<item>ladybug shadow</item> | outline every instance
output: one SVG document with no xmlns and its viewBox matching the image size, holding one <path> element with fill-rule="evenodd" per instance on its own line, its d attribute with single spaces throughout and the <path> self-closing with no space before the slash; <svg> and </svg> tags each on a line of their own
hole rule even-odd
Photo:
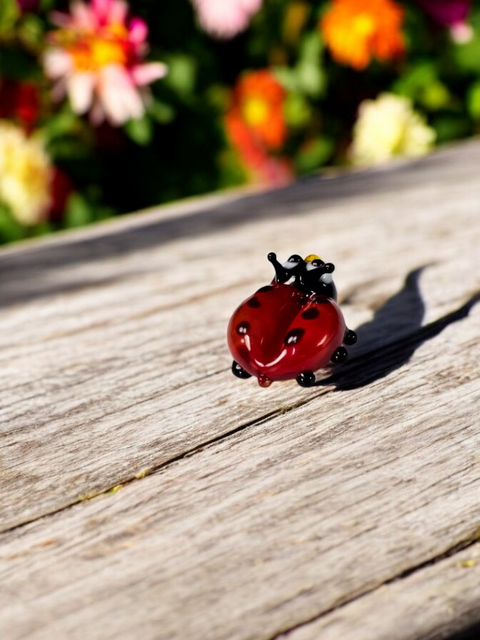
<svg viewBox="0 0 480 640">
<path fill-rule="evenodd" d="M 360 326 L 355 330 L 358 337 L 357 345 L 349 349 L 352 359 L 340 369 L 335 368 L 329 377 L 318 380 L 317 386 L 335 385 L 337 391 L 351 390 L 366 386 L 388 375 L 408 362 L 417 349 L 423 344 L 440 334 L 446 327 L 467 317 L 476 303 L 480 301 L 480 292 L 476 293 L 463 305 L 454 311 L 422 327 L 425 311 L 425 306 L 419 287 L 419 278 L 426 267 L 421 267 L 410 272 L 406 277 L 402 289 L 388 300 L 376 311 L 372 320 Z"/>
</svg>

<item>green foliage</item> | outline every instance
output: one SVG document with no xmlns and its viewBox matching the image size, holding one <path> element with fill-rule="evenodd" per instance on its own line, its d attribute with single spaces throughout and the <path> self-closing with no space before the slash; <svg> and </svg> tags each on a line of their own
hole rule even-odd
<svg viewBox="0 0 480 640">
<path fill-rule="evenodd" d="M 468 91 L 467 104 L 468 110 L 470 114 L 474 120 L 479 121 L 480 119 L 480 79 L 472 84 Z"/>
<path fill-rule="evenodd" d="M 458 139 L 464 138 L 472 133 L 469 121 L 464 118 L 463 114 L 443 113 L 434 118 L 432 122 L 437 135 L 437 143 L 443 143 Z"/>
<path fill-rule="evenodd" d="M 301 93 L 296 93 L 292 92 L 287 97 L 284 104 L 283 111 L 286 122 L 290 128 L 302 128 L 306 126 L 310 120 L 311 116 L 311 108 L 309 103 Z"/>
<path fill-rule="evenodd" d="M 0 3 L 0 36 L 8 35 L 12 30 L 20 14 L 20 11 L 16 0 L 2 0 Z"/>
<path fill-rule="evenodd" d="M 166 103 L 163 103 L 157 100 L 153 100 L 147 107 L 147 112 L 150 117 L 155 121 L 160 124 L 168 124 L 174 120 L 176 114 L 175 110 L 173 106 Z"/>
<path fill-rule="evenodd" d="M 315 31 L 306 34 L 301 41 L 299 55 L 299 59 L 295 69 L 298 80 L 298 89 L 313 98 L 319 97 L 326 88 L 326 77 L 323 70 L 321 56 L 323 48 L 321 40 L 318 33 Z"/>
<path fill-rule="evenodd" d="M 27 14 L 20 23 L 17 34 L 19 39 L 26 48 L 32 50 L 40 50 L 44 43 L 45 31 L 45 27 L 44 23 L 40 17 L 34 14 Z"/>
<path fill-rule="evenodd" d="M 472 39 L 468 42 L 456 45 L 453 49 L 453 61 L 455 62 L 459 72 L 463 74 L 467 74 L 480 75 L 480 34 L 475 33 Z"/>
<path fill-rule="evenodd" d="M 13 216 L 8 208 L 0 203 L 0 241 L 5 242 L 10 242 L 22 239 L 25 235 L 25 231 L 23 227 Z"/>
<path fill-rule="evenodd" d="M 168 66 L 168 73 L 163 83 L 179 96 L 187 98 L 193 94 L 195 88 L 197 69 L 197 64 L 193 56 L 181 54 L 167 55 L 164 59 Z"/>
<path fill-rule="evenodd" d="M 316 170 L 320 166 L 324 165 L 332 156 L 334 145 L 334 140 L 326 137 L 323 137 L 311 140 L 300 149 L 296 157 L 296 168 L 299 175 L 309 174 Z"/>
<path fill-rule="evenodd" d="M 154 125 L 151 119 L 147 113 L 144 117 L 137 119 L 128 121 L 125 126 L 125 129 L 130 138 L 139 145 L 143 146 L 147 146 L 151 143 L 154 131 Z"/>
<path fill-rule="evenodd" d="M 3 47 L 0 41 L 0 47 L 2 47 L 0 54 L 0 77 L 13 78 L 19 81 L 24 81 L 28 80 L 36 75 L 36 71 L 35 62 L 30 53 L 26 50 L 14 45 L 11 47 Z"/>
<path fill-rule="evenodd" d="M 70 196 L 65 213 L 65 226 L 68 228 L 72 228 L 84 226 L 93 221 L 93 209 L 87 200 L 79 192 Z"/>
</svg>

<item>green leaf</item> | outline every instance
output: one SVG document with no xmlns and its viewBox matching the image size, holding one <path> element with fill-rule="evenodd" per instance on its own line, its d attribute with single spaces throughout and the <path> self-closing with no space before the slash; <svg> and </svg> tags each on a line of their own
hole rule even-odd
<svg viewBox="0 0 480 640">
<path fill-rule="evenodd" d="M 476 74 L 480 74 L 480 33 L 475 33 L 471 40 L 462 44 L 458 44 L 453 47 L 453 57 L 462 71 Z"/>
<path fill-rule="evenodd" d="M 301 148 L 295 159 L 296 168 L 299 174 L 308 174 L 322 166 L 330 159 L 334 148 L 334 141 L 327 137 L 322 137 L 316 139 L 310 140 L 305 144 Z"/>
<path fill-rule="evenodd" d="M 78 129 L 80 124 L 79 119 L 71 110 L 64 110 L 51 116 L 46 122 L 44 129 L 47 138 L 51 140 L 58 137 L 63 137 L 67 135 L 72 134 Z"/>
<path fill-rule="evenodd" d="M 446 108 L 452 101 L 452 96 L 446 85 L 438 79 L 438 72 L 437 68 L 433 62 L 424 60 L 415 64 L 394 84 L 393 89 L 394 93 L 405 96 L 416 102 L 420 103 L 424 108 L 430 111 L 436 111 Z"/>
<path fill-rule="evenodd" d="M 54 8 L 56 0 L 41 0 L 40 3 L 40 10 L 44 12 L 50 11 L 50 10 Z"/>
<path fill-rule="evenodd" d="M 80 139 L 73 135 L 64 134 L 64 135 L 59 134 L 57 137 L 49 138 L 47 135 L 46 145 L 49 155 L 56 161 L 74 160 L 75 161 L 87 159 L 89 156 L 89 144 L 87 140 Z"/>
<path fill-rule="evenodd" d="M 248 176 L 246 168 L 235 151 L 228 147 L 227 149 L 223 150 L 218 159 L 220 169 L 219 184 L 220 188 L 226 188 L 244 183 L 248 178 Z"/>
<path fill-rule="evenodd" d="M 165 58 L 165 61 L 168 66 L 168 74 L 163 80 L 164 84 L 180 95 L 184 96 L 193 94 L 196 84 L 197 66 L 197 62 L 193 57 L 182 54 L 175 54 Z"/>
<path fill-rule="evenodd" d="M 209 104 L 219 113 L 225 113 L 230 103 L 230 91 L 226 87 L 219 84 L 213 84 L 206 90 L 206 96 Z"/>
<path fill-rule="evenodd" d="M 36 15 L 32 13 L 24 16 L 21 22 L 18 34 L 23 43 L 30 47 L 37 48 L 41 47 L 44 42 L 44 22 Z"/>
<path fill-rule="evenodd" d="M 447 87 L 441 81 L 434 81 L 426 85 L 425 85 L 419 96 L 419 102 L 427 109 L 431 111 L 435 111 L 443 109 L 449 105 L 452 97 Z"/>
<path fill-rule="evenodd" d="M 480 120 L 480 81 L 477 81 L 473 84 L 472 84 L 468 92 L 467 99 L 467 107 L 470 114 L 475 120 Z"/>
<path fill-rule="evenodd" d="M 274 68 L 274 73 L 278 80 L 288 91 L 302 93 L 308 96 L 315 98 L 319 96 L 324 92 L 326 85 L 326 77 L 322 65 L 321 53 L 323 46 L 317 32 L 312 32 L 303 37 L 300 48 L 299 59 L 295 67 L 291 68 L 281 66 Z"/>
<path fill-rule="evenodd" d="M 298 93 L 290 93 L 286 99 L 283 108 L 283 112 L 287 125 L 294 128 L 300 128 L 306 125 L 310 119 L 311 115 L 311 110 L 305 97 Z"/>
<path fill-rule="evenodd" d="M 0 35 L 6 34 L 10 32 L 13 28 L 17 19 L 20 15 L 20 10 L 16 0 L 0 0 Z"/>
<path fill-rule="evenodd" d="M 273 70 L 274 75 L 280 84 L 288 91 L 292 92 L 299 91 L 299 84 L 297 76 L 295 70 L 287 67 L 275 67 Z"/>
<path fill-rule="evenodd" d="M 153 135 L 153 125 L 151 120 L 147 114 L 141 118 L 128 121 L 125 126 L 125 131 L 130 138 L 140 146 L 146 146 L 151 142 Z"/>
<path fill-rule="evenodd" d="M 19 240 L 25 236 L 26 230 L 12 215 L 8 207 L 0 203 L 0 242 L 11 242 Z"/>
<path fill-rule="evenodd" d="M 93 212 L 88 202 L 78 193 L 74 193 L 69 198 L 64 216 L 65 226 L 69 228 L 84 226 L 92 221 L 94 217 Z"/>
<path fill-rule="evenodd" d="M 416 100 L 425 87 L 431 83 L 437 80 L 437 72 L 434 64 L 429 61 L 421 61 L 410 68 L 393 86 L 393 92 L 411 98 L 409 99 Z"/>
<path fill-rule="evenodd" d="M 167 124 L 174 120 L 176 114 L 175 110 L 171 105 L 155 100 L 150 103 L 147 110 L 149 115 L 157 122 L 161 124 Z"/>
<path fill-rule="evenodd" d="M 296 69 L 300 86 L 306 94 L 312 97 L 319 97 L 325 88 L 326 80 L 322 67 L 322 60 L 321 55 L 323 46 L 318 33 L 315 31 L 305 35 L 302 41 L 300 49 L 300 59 Z"/>
<path fill-rule="evenodd" d="M 307 62 L 320 64 L 320 57 L 323 50 L 323 44 L 321 40 L 320 35 L 317 30 L 307 33 L 303 38 L 300 47 L 300 59 Z"/>
<path fill-rule="evenodd" d="M 31 230 L 31 235 L 36 237 L 46 235 L 51 233 L 55 230 L 52 224 L 48 222 L 43 222 L 34 226 Z"/>
<path fill-rule="evenodd" d="M 299 84 L 306 94 L 312 97 L 317 97 L 321 95 L 325 86 L 325 77 L 319 65 L 307 64 L 303 64 L 298 67 L 298 72 Z"/>
<path fill-rule="evenodd" d="M 116 212 L 114 208 L 104 206 L 102 207 L 96 207 L 94 211 L 94 217 L 95 221 L 103 221 L 111 218 L 115 216 Z"/>
<path fill-rule="evenodd" d="M 445 113 L 440 115 L 433 119 L 432 123 L 437 135 L 437 145 L 451 140 L 462 138 L 472 133 L 470 123 L 463 115 L 457 115 L 449 113 Z"/>
</svg>

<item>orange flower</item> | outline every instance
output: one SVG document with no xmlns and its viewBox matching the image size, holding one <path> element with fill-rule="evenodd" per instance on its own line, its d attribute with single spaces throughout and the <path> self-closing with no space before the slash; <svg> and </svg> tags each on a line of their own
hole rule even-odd
<svg viewBox="0 0 480 640">
<path fill-rule="evenodd" d="M 293 174 L 290 162 L 286 158 L 270 155 L 270 152 L 279 150 L 285 143 L 287 136 L 287 129 L 283 115 L 283 106 L 286 95 L 285 90 L 268 69 L 267 69 L 248 73 L 242 76 L 233 92 L 232 104 L 225 116 L 225 127 L 231 143 L 237 151 L 250 176 L 254 181 L 273 186 L 281 186 L 291 181 Z"/>
<path fill-rule="evenodd" d="M 280 187 L 291 182 L 293 175 L 291 164 L 286 158 L 279 158 L 269 155 L 264 147 L 252 133 L 238 113 L 238 111 L 230 111 L 225 118 L 225 127 L 231 142 L 237 151 L 248 173 L 251 180 L 273 187 Z"/>
<path fill-rule="evenodd" d="M 358 70 L 366 69 L 373 56 L 385 62 L 396 57 L 403 53 L 405 47 L 401 29 L 404 14 L 402 8 L 392 0 L 333 0 L 331 7 L 324 16 L 320 24 L 320 28 L 326 43 L 334 59 L 339 62 L 353 67 Z"/>
<path fill-rule="evenodd" d="M 238 111 L 231 110 L 225 117 L 225 126 L 231 142 L 237 151 L 248 173 L 251 180 L 271 186 L 282 186 L 289 183 L 292 180 L 293 174 L 290 162 L 287 159 L 271 156 L 267 152 L 265 148 L 253 134 L 241 117 Z"/>
<path fill-rule="evenodd" d="M 259 143 L 270 149 L 277 149 L 283 145 L 287 136 L 287 132 L 282 110 L 285 97 L 285 91 L 269 70 L 262 70 L 246 74 L 240 79 L 234 91 L 233 102 L 229 114 L 234 114 L 242 120 Z"/>
</svg>

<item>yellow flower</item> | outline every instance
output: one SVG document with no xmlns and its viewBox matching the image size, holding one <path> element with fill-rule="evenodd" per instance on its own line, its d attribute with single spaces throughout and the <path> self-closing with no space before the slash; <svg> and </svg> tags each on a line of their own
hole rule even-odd
<svg viewBox="0 0 480 640">
<path fill-rule="evenodd" d="M 415 112 L 409 99 L 391 94 L 383 93 L 375 100 L 366 100 L 360 105 L 358 118 L 353 130 L 353 141 L 350 153 L 352 163 L 356 165 L 372 165 L 381 163 L 395 156 L 415 157 L 423 155 L 431 149 L 435 140 L 435 132 L 426 123 L 422 116 Z"/>
<path fill-rule="evenodd" d="M 8 206 L 17 220 L 24 225 L 31 225 L 41 222 L 47 214 L 51 201 L 50 188 L 52 177 L 52 167 L 41 141 L 33 137 L 27 137 L 23 130 L 8 121 L 0 121 L 0 201 Z"/>
</svg>

